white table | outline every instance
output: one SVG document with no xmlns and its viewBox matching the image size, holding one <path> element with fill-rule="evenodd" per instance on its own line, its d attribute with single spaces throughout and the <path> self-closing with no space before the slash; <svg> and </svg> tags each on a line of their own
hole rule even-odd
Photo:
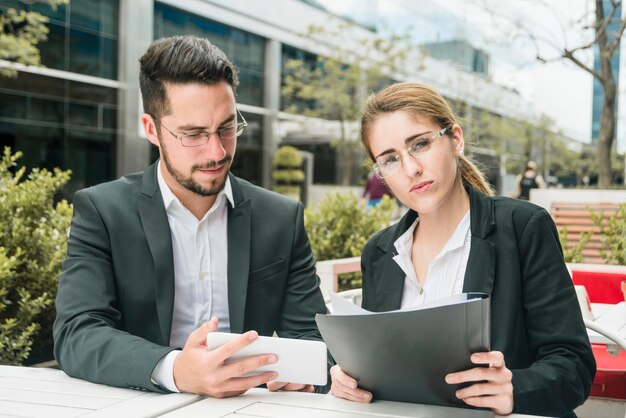
<svg viewBox="0 0 626 418">
<path fill-rule="evenodd" d="M 200 417 L 204 418 L 219 417 L 229 418 L 250 416 L 273 418 L 363 418 L 383 417 L 478 418 L 494 417 L 494 413 L 468 409 L 450 408 L 386 401 L 376 401 L 371 404 L 360 404 L 336 398 L 330 395 L 284 392 L 270 392 L 264 389 L 252 389 L 242 396 L 224 399 L 205 398 L 188 394 L 156 394 L 95 384 L 69 377 L 60 370 L 5 366 L 0 366 L 0 416 L 39 417 L 142 417 L 165 416 L 170 418 L 181 417 Z M 512 414 L 511 418 L 531 417 L 526 415 Z"/>
<path fill-rule="evenodd" d="M 79 417 L 151 417 L 163 414 L 202 399 L 200 396 L 188 394 L 169 394 L 165 395 L 111 387 L 69 377 L 60 370 L 39 368 L 0 366 L 0 416 L 62 418 Z"/>
<path fill-rule="evenodd" d="M 254 417 L 277 418 L 367 418 L 381 417 L 412 418 L 422 417 L 435 418 L 487 418 L 499 416 L 489 412 L 470 409 L 441 407 L 379 400 L 369 404 L 361 404 L 337 398 L 331 395 L 285 392 L 271 392 L 261 389 L 252 389 L 245 394 L 236 398 L 220 399 L 208 398 L 166 414 L 166 418 L 200 417 L 207 418 L 237 418 Z M 512 414 L 507 416 L 513 418 L 532 417 L 528 415 Z"/>
<path fill-rule="evenodd" d="M 603 327 L 618 333 L 622 338 L 626 339 L 626 302 L 621 302 L 617 304 L 608 304 L 592 303 L 591 307 L 594 317 L 594 322 L 595 322 Z M 590 341 L 594 343 L 611 345 L 615 343 L 594 331 L 588 330 Z"/>
</svg>

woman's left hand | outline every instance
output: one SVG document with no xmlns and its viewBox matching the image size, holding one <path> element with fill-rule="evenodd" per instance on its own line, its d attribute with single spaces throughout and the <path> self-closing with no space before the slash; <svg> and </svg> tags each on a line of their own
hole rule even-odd
<svg viewBox="0 0 626 418">
<path fill-rule="evenodd" d="M 497 350 L 490 352 L 482 352 L 471 355 L 471 363 L 488 365 L 488 367 L 477 367 L 464 371 L 448 374 L 445 378 L 447 383 L 452 384 L 473 383 L 472 385 L 458 390 L 456 396 L 470 406 L 489 408 L 495 413 L 501 415 L 509 415 L 513 410 L 514 403 L 512 379 L 512 372 L 506 367 L 503 354 Z"/>
</svg>

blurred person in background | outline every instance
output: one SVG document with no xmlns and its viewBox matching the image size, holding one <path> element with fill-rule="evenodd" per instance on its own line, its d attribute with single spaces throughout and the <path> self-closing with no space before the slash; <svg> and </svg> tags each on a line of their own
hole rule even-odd
<svg viewBox="0 0 626 418">
<path fill-rule="evenodd" d="M 542 176 L 537 173 L 537 164 L 533 161 L 528 161 L 526 165 L 522 174 L 518 175 L 517 179 L 518 187 L 518 199 L 524 200 L 528 201 L 530 197 L 530 190 L 536 188 L 545 188 L 546 184 Z"/>
<path fill-rule="evenodd" d="M 362 199 L 366 202 L 368 208 L 373 207 L 377 205 L 382 201 L 382 197 L 386 195 L 391 196 L 391 194 L 388 189 L 384 181 L 376 176 L 372 172 L 368 176 L 364 190 L 362 195 Z"/>
</svg>

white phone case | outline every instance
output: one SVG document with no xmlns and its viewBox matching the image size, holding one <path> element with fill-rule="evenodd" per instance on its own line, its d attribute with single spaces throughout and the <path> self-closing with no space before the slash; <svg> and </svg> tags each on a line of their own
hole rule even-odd
<svg viewBox="0 0 626 418">
<path fill-rule="evenodd" d="M 258 368 L 246 375 L 254 375 L 273 370 L 279 374 L 275 381 L 304 384 L 321 385 L 327 385 L 327 348 L 325 343 L 318 341 L 259 336 L 256 341 L 245 347 L 230 358 L 226 363 L 246 357 L 263 354 L 275 354 L 278 359 L 277 363 Z M 206 339 L 208 349 L 213 350 L 242 334 L 237 334 L 220 332 L 210 332 Z"/>
</svg>

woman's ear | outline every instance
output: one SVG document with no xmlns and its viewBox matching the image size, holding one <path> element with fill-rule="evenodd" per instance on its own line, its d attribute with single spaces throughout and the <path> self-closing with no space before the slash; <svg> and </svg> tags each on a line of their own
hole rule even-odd
<svg viewBox="0 0 626 418">
<path fill-rule="evenodd" d="M 451 129 L 453 134 L 452 138 L 455 151 L 456 155 L 463 155 L 465 145 L 463 131 L 461 127 L 457 124 L 454 124 Z"/>
</svg>

